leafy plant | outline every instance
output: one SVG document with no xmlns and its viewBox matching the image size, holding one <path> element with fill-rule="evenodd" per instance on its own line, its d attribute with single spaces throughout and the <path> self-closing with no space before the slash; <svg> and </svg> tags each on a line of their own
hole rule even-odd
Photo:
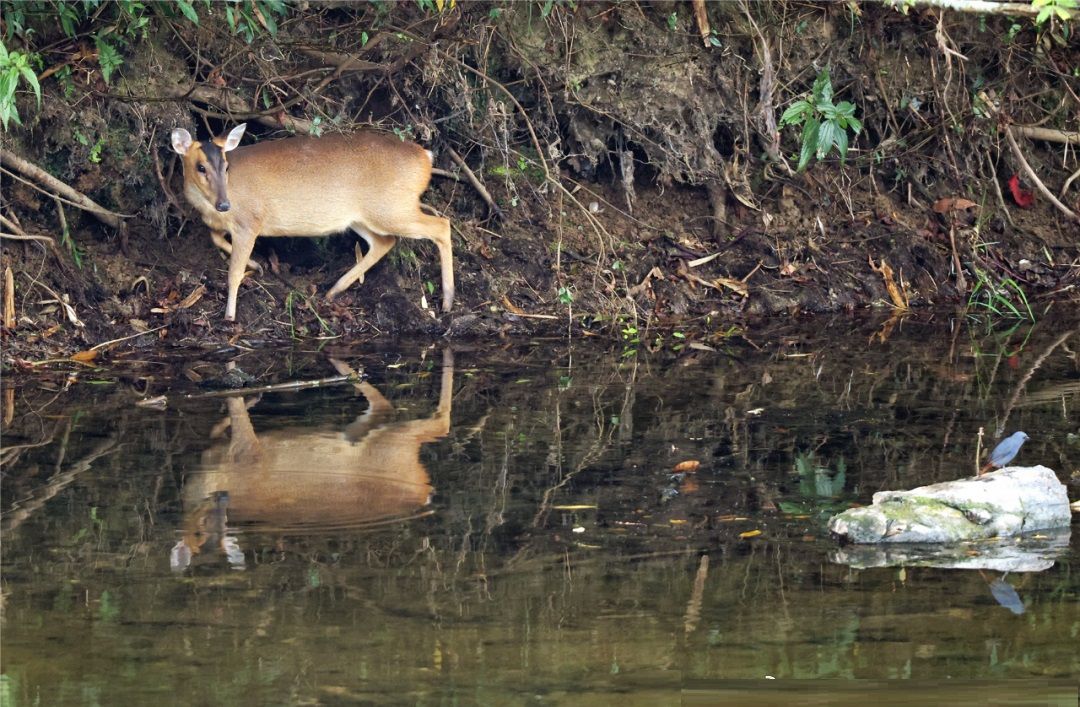
<svg viewBox="0 0 1080 707">
<path fill-rule="evenodd" d="M 35 72 L 30 66 L 33 56 L 17 51 L 9 52 L 3 42 L 0 42 L 0 120 L 6 132 L 9 121 L 14 121 L 18 125 L 22 125 L 15 103 L 15 93 L 20 83 L 24 81 L 29 84 L 36 96 L 37 104 L 40 109 L 41 101 L 41 89 Z"/>
<path fill-rule="evenodd" d="M 261 26 L 271 37 L 276 36 L 278 27 L 275 15 L 282 18 L 287 12 L 287 6 L 284 0 L 230 0 L 226 6 L 226 20 L 231 30 L 249 44 L 253 41 Z"/>
<path fill-rule="evenodd" d="M 625 358 L 635 355 L 637 352 L 637 346 L 641 344 L 639 330 L 632 324 L 625 324 L 620 332 L 624 343 L 622 357 Z"/>
<path fill-rule="evenodd" d="M 976 281 L 968 301 L 968 306 L 982 309 L 998 317 L 1026 320 L 1034 322 L 1035 318 L 1025 293 L 1018 283 L 1010 277 L 997 282 L 985 271 L 975 267 Z"/>
<path fill-rule="evenodd" d="M 576 4 L 571 0 L 544 0 L 541 7 L 541 17 L 546 18 L 549 16 L 557 5 L 564 5 L 572 10 L 576 10 Z"/>
<path fill-rule="evenodd" d="M 856 136 L 862 129 L 862 122 L 854 117 L 855 105 L 845 100 L 837 104 L 833 104 L 833 89 L 827 67 L 819 73 L 814 83 L 810 97 L 797 101 L 786 110 L 781 118 L 780 127 L 788 125 L 803 125 L 798 171 L 803 171 L 813 156 L 818 160 L 825 158 L 834 147 L 844 162 L 849 144 L 848 129 Z"/>
<path fill-rule="evenodd" d="M 1037 26 L 1041 26 L 1048 20 L 1053 17 L 1063 22 L 1070 20 L 1079 6 L 1077 0 L 1032 0 L 1032 7 L 1039 9 L 1035 22 Z"/>
<path fill-rule="evenodd" d="M 123 58 L 117 49 L 109 40 L 106 36 L 99 35 L 94 38 L 96 48 L 98 51 L 98 59 L 101 69 L 103 78 L 107 84 L 111 82 L 112 75 L 123 63 Z"/>
</svg>

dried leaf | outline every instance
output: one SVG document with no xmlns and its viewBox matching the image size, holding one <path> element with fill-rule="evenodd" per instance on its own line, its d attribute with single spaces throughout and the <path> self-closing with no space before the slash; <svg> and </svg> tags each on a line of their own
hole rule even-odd
<svg viewBox="0 0 1080 707">
<path fill-rule="evenodd" d="M 511 303 L 507 296 L 504 294 L 501 301 L 505 309 L 510 312 L 516 315 L 521 315 L 525 313 L 523 310 Z"/>
<path fill-rule="evenodd" d="M 6 267 L 4 273 L 3 296 L 3 326 L 9 329 L 13 329 L 16 324 L 16 313 L 14 287 L 14 279 L 11 267 Z"/>
<path fill-rule="evenodd" d="M 675 465 L 674 472 L 679 473 L 689 473 L 696 472 L 701 462 L 697 460 L 685 460 Z"/>
<path fill-rule="evenodd" d="M 71 355 L 71 360 L 84 363 L 89 363 L 96 359 L 99 351 L 91 349 L 92 350 L 84 350 Z"/>
<path fill-rule="evenodd" d="M 977 206 L 977 203 L 970 200 L 958 197 L 945 197 L 936 201 L 933 205 L 933 210 L 937 213 L 943 214 L 952 211 L 965 211 L 973 207 Z"/>
<path fill-rule="evenodd" d="M 205 285 L 200 284 L 186 297 L 177 305 L 177 309 L 186 309 L 192 306 L 202 298 L 207 289 Z"/>
<path fill-rule="evenodd" d="M 746 283 L 740 280 L 724 277 L 714 278 L 713 282 L 718 286 L 726 287 L 744 297 L 748 297 L 749 293 L 749 289 Z"/>
<path fill-rule="evenodd" d="M 687 262 L 688 267 L 693 268 L 706 264 L 719 257 L 722 254 L 718 252 L 713 254 L 706 256 L 693 260 Z"/>
<path fill-rule="evenodd" d="M 755 530 L 747 531 L 739 534 L 739 538 L 744 539 L 756 537 L 762 535 L 762 530 Z"/>
<path fill-rule="evenodd" d="M 711 30 L 706 8 L 705 0 L 692 0 L 692 5 L 695 18 L 704 46 L 709 47 L 710 43 L 709 39 Z"/>
</svg>

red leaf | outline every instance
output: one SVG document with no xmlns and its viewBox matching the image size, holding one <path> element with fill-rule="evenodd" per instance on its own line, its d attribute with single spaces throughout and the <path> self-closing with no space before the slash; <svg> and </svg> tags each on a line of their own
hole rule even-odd
<svg viewBox="0 0 1080 707">
<path fill-rule="evenodd" d="M 1020 185 L 1018 175 L 1014 174 L 1008 179 L 1008 188 L 1016 204 L 1021 208 L 1029 208 L 1034 202 L 1034 196 L 1032 192 L 1022 188 Z"/>
</svg>

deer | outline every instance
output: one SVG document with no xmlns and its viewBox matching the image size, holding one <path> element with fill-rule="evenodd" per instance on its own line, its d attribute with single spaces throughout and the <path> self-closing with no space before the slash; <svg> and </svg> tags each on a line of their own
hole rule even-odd
<svg viewBox="0 0 1080 707">
<path fill-rule="evenodd" d="M 401 522 L 431 513 L 430 504 L 434 491 L 428 471 L 420 457 L 421 445 L 445 438 L 450 432 L 453 385 L 453 353 L 447 348 L 443 353 L 439 400 L 434 414 L 415 420 L 395 420 L 395 407 L 375 387 L 365 381 L 352 384 L 356 392 L 367 400 L 369 408 L 344 427 L 321 425 L 294 425 L 258 432 L 252 422 L 248 409 L 259 401 L 236 396 L 226 398 L 227 415 L 211 432 L 212 443 L 202 454 L 198 468 L 186 477 L 182 494 L 184 509 L 181 538 L 170 551 L 170 567 L 178 573 L 188 568 L 197 554 L 225 555 L 234 568 L 244 567 L 244 554 L 230 528 L 242 525 L 269 532 L 292 533 L 374 527 Z M 332 358 L 330 362 L 342 376 L 354 373 L 346 363 Z"/>
<path fill-rule="evenodd" d="M 352 230 L 367 242 L 368 250 L 325 294 L 328 302 L 353 284 L 363 283 L 365 273 L 389 252 L 399 237 L 431 240 L 437 247 L 440 260 L 443 312 L 450 312 L 455 298 L 450 220 L 421 211 L 420 197 L 431 180 L 433 153 L 398 137 L 369 130 L 320 137 L 298 136 L 240 146 L 246 123 L 208 141 L 195 141 L 186 129 L 176 127 L 171 134 L 171 147 L 182 158 L 185 196 L 209 228 L 212 242 L 229 255 L 225 322 L 235 322 L 238 292 L 257 237 L 293 236 L 320 237 Z"/>
</svg>

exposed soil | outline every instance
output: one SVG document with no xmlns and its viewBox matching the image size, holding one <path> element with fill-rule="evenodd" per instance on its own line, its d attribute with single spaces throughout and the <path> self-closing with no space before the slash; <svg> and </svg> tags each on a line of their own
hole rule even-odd
<svg viewBox="0 0 1080 707">
<path fill-rule="evenodd" d="M 1049 301 L 1074 306 L 1080 281 L 1080 225 L 1036 190 L 1004 138 L 1005 125 L 1037 125 L 1076 138 L 1078 47 L 1026 20 L 922 11 L 905 16 L 875 3 L 852 15 L 852 5 L 754 4 L 751 17 L 735 2 L 707 5 L 713 41 L 703 43 L 689 3 L 568 3 L 465 4 L 441 14 L 408 3 L 382 9 L 316 5 L 281 18 L 274 38 L 262 32 L 249 46 L 229 30 L 219 10 L 206 10 L 200 25 L 156 14 L 144 39 L 131 39 L 123 66 L 107 85 L 91 56 L 40 17 L 38 34 L 5 40 L 7 48 L 41 52 L 46 67 L 64 63 L 71 69 L 44 80 L 40 112 L 29 92 L 17 102 L 25 124 L 4 134 L 4 146 L 110 209 L 130 216 L 124 236 L 69 205 L 62 210 L 74 245 L 62 244 L 63 225 L 54 199 L 5 173 L 2 213 L 28 233 L 51 235 L 58 245 L 4 239 L 2 259 L 14 272 L 16 325 L 3 330 L 4 367 L 65 356 L 126 336 L 117 346 L 240 342 L 250 344 L 324 337 L 519 336 L 553 333 L 618 335 L 627 328 L 670 328 L 707 340 L 760 317 L 895 306 L 898 296 L 915 308 L 989 302 L 992 286 L 1022 309 L 1021 289 L 1037 317 Z M 453 312 L 440 315 L 436 249 L 429 243 L 402 242 L 365 279 L 330 304 L 321 296 L 354 259 L 355 236 L 259 240 L 254 257 L 268 269 L 244 280 L 236 326 L 223 322 L 226 262 L 183 197 L 181 171 L 167 134 L 179 125 L 202 137 L 245 119 L 259 140 L 283 137 L 273 124 L 306 128 L 315 117 L 327 131 L 374 121 L 384 129 L 400 129 L 435 152 L 437 167 L 458 173 L 451 151 L 460 153 L 500 207 L 494 215 L 466 179 L 436 178 L 425 200 L 454 222 L 457 301 Z M 796 174 L 799 128 L 776 128 L 782 110 L 807 93 L 824 66 L 830 67 L 834 96 L 854 103 L 864 127 L 842 165 L 835 153 Z M 1066 208 L 1078 213 L 1076 150 L 1056 142 L 1020 137 L 1021 155 Z M 235 106 L 256 105 L 252 85 L 268 88 L 269 102 L 300 96 L 286 108 L 249 115 Z M 359 70 L 316 71 L 347 54 L 379 68 Z M 1035 199 L 1026 209 L 1007 183 L 1014 173 Z M 81 327 L 53 300 L 66 297 Z M 241 98 L 232 105 L 216 87 Z"/>
</svg>

